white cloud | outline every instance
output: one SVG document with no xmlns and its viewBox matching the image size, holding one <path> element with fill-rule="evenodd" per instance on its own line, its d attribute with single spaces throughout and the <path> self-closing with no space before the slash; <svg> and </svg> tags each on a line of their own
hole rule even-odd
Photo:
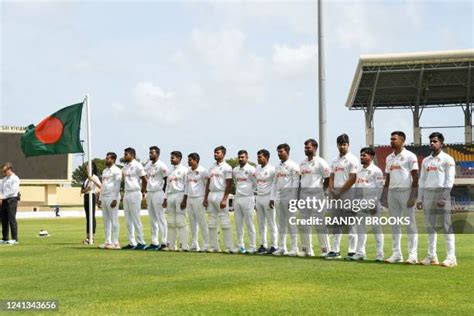
<svg viewBox="0 0 474 316">
<path fill-rule="evenodd" d="M 325 12 L 325 34 L 329 41 L 336 41 L 337 45 L 343 48 L 361 50 L 364 52 L 373 52 L 379 50 L 396 50 L 401 40 L 406 40 L 408 34 L 415 32 L 422 26 L 421 21 L 425 18 L 421 9 L 421 1 L 404 1 L 400 3 L 384 3 L 372 1 L 336 1 L 329 3 Z M 379 43 L 386 43 L 382 48 Z M 387 46 L 387 38 L 390 38 L 389 44 Z"/>
<path fill-rule="evenodd" d="M 129 106 L 119 103 L 114 104 L 113 107 L 119 116 L 123 117 L 140 119 L 141 121 L 152 124 L 161 123 L 168 125 L 176 125 L 182 120 L 185 113 L 184 109 L 177 99 L 175 93 L 170 91 L 166 91 L 159 86 L 151 82 L 145 81 L 137 84 L 132 91 L 131 105 Z"/>
<path fill-rule="evenodd" d="M 176 51 L 171 58 L 174 62 L 187 72 L 199 74 L 199 95 L 207 98 L 200 103 L 220 108 L 261 101 L 265 96 L 265 82 L 267 63 L 264 58 L 250 51 L 246 44 L 246 36 L 242 31 L 234 29 L 222 29 L 214 31 L 195 29 L 191 32 L 187 48 Z"/>
<path fill-rule="evenodd" d="M 288 78 L 303 77 L 307 75 L 316 73 L 317 67 L 317 45 L 303 45 L 298 48 L 293 48 L 286 45 L 274 45 L 272 60 L 275 68 L 278 73 Z"/>
<path fill-rule="evenodd" d="M 196 29 L 191 32 L 191 44 L 190 55 L 192 62 L 200 62 L 206 64 L 208 70 L 215 76 L 214 79 L 221 80 L 227 80 L 231 83 L 241 85 L 257 84 L 262 80 L 264 64 L 264 59 L 251 52 L 245 46 L 246 37 L 243 32 L 236 30 L 223 29 L 218 31 L 208 31 Z"/>
<path fill-rule="evenodd" d="M 192 47 L 195 53 L 198 55 L 211 65 L 218 65 L 227 64 L 232 65 L 238 62 L 243 52 L 245 37 L 241 31 L 224 29 L 215 32 L 196 29 L 192 31 L 191 36 Z"/>
<path fill-rule="evenodd" d="M 272 25 L 276 27 L 283 27 L 299 34 L 316 34 L 316 27 L 317 1 L 307 1 L 231 1 L 227 1 L 204 3 L 202 2 L 189 4 L 193 11 L 197 10 L 202 14 L 208 16 L 213 20 L 222 20 L 224 24 L 230 27 L 239 27 L 258 24 L 261 25 Z"/>
</svg>

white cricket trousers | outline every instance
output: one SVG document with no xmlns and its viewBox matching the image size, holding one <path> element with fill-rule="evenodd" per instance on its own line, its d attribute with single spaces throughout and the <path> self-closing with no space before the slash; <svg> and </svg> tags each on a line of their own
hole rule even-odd
<svg viewBox="0 0 474 316">
<path fill-rule="evenodd" d="M 241 247 L 245 247 L 244 238 L 244 223 L 247 228 L 249 239 L 250 248 L 255 250 L 256 246 L 256 233 L 254 223 L 254 215 L 255 209 L 254 195 L 250 196 L 236 196 L 233 203 L 234 211 L 234 215 L 237 232 L 238 246 Z"/>
<path fill-rule="evenodd" d="M 192 244 L 191 247 L 199 250 L 198 233 L 200 229 L 202 237 L 203 245 L 203 249 L 208 249 L 209 245 L 209 233 L 208 226 L 206 220 L 206 212 L 203 206 L 203 197 L 188 197 L 187 204 L 187 212 L 189 217 L 192 240 Z"/>
<path fill-rule="evenodd" d="M 270 200 L 270 194 L 265 195 L 256 197 L 256 207 L 257 217 L 259 232 L 261 240 L 261 244 L 267 249 L 267 225 L 270 233 L 271 247 L 278 248 L 277 239 L 276 213 L 275 208 L 270 208 L 269 204 Z"/>
<path fill-rule="evenodd" d="M 330 251 L 330 247 L 329 236 L 328 232 L 327 227 L 324 221 L 326 212 L 325 208 L 321 209 L 303 209 L 299 210 L 299 217 L 308 220 L 312 217 L 318 218 L 321 222 L 321 224 L 307 225 L 299 225 L 298 230 L 300 235 L 301 243 L 302 248 L 306 250 L 307 253 L 313 252 L 312 234 L 314 230 L 316 231 L 319 245 L 321 253 L 326 253 Z M 310 194 L 302 194 L 299 200 L 305 200 L 308 198 L 315 198 L 319 200 L 323 200 L 325 198 L 323 193 L 316 193 L 320 190 L 308 190 Z"/>
<path fill-rule="evenodd" d="M 437 227 L 441 224 L 444 232 L 446 244 L 447 258 L 450 259 L 455 260 L 455 235 L 451 223 L 451 201 L 449 198 L 445 201 L 446 205 L 442 208 L 438 207 L 437 204 L 441 196 L 443 196 L 445 189 L 424 189 L 423 206 L 428 236 L 428 256 L 432 258 L 437 256 Z"/>
<path fill-rule="evenodd" d="M 357 245 L 357 234 L 355 225 L 348 225 L 348 253 L 355 253 Z M 343 225 L 334 225 L 332 230 L 333 232 L 333 244 L 332 251 L 340 254 L 340 246 L 342 235 Z M 352 211 L 347 209 L 341 208 L 337 208 L 333 210 L 334 216 L 340 219 L 352 217 L 357 216 Z M 343 205 L 346 200 L 354 200 L 354 195 L 352 189 L 343 194 L 339 199 L 343 201 Z"/>
<path fill-rule="evenodd" d="M 176 250 L 176 239 L 178 234 L 181 242 L 182 250 L 189 250 L 188 239 L 188 232 L 186 218 L 186 209 L 181 209 L 180 205 L 184 197 L 184 193 L 174 193 L 172 194 L 168 194 L 167 202 L 168 224 L 168 247 L 172 250 Z"/>
<path fill-rule="evenodd" d="M 101 197 L 101 204 L 103 216 L 105 235 L 105 244 L 119 244 L 119 229 L 120 227 L 119 222 L 118 211 L 120 199 L 111 197 Z M 114 200 L 117 202 L 115 207 L 112 208 L 110 205 Z"/>
<path fill-rule="evenodd" d="M 415 215 L 415 211 L 414 207 L 407 207 L 407 202 L 410 196 L 411 188 L 405 189 L 389 189 L 388 196 L 388 203 L 389 215 L 396 218 L 407 217 L 409 221 L 407 226 L 408 248 L 408 252 L 409 258 L 417 260 L 418 259 L 417 255 L 418 237 Z M 398 223 L 391 225 L 392 235 L 392 254 L 402 256 L 401 243 L 401 237 L 402 230 L 400 225 Z"/>
<path fill-rule="evenodd" d="M 384 242 L 383 227 L 381 226 L 379 221 L 375 221 L 380 218 L 381 206 L 379 205 L 375 214 L 371 215 L 370 210 L 360 210 L 357 214 L 357 219 L 361 218 L 360 223 L 356 223 L 357 239 L 357 245 L 356 254 L 363 256 L 367 255 L 366 254 L 367 230 L 367 222 L 372 223 L 371 225 L 374 235 L 376 246 L 376 252 L 377 256 L 384 257 L 384 250 L 383 252 Z"/>
<path fill-rule="evenodd" d="M 126 219 L 128 235 L 128 240 L 129 244 L 134 246 L 138 244 L 145 244 L 143 231 L 143 227 L 140 216 L 142 193 L 139 191 L 127 191 L 124 195 L 123 203 L 124 211 Z"/>
<path fill-rule="evenodd" d="M 163 209 L 162 205 L 164 198 L 164 192 L 160 190 L 156 191 L 148 192 L 146 197 L 151 229 L 151 244 L 155 245 L 166 244 L 167 240 L 167 223 L 164 209 Z"/>
<path fill-rule="evenodd" d="M 286 241 L 287 233 L 289 232 L 291 240 L 291 251 L 297 251 L 298 248 L 297 243 L 297 225 L 291 225 L 289 221 L 291 216 L 295 216 L 295 212 L 290 215 L 289 208 L 289 201 L 293 198 L 281 197 L 275 201 L 277 222 L 278 224 L 278 247 L 284 251 L 287 251 Z"/>
<path fill-rule="evenodd" d="M 209 241 L 210 247 L 214 250 L 219 251 L 218 231 L 219 223 L 223 234 L 226 249 L 230 250 L 234 250 L 234 244 L 232 239 L 231 224 L 229 210 L 227 200 L 227 206 L 223 209 L 220 208 L 220 203 L 223 199 L 224 193 L 223 191 L 218 191 L 214 192 L 210 192 L 208 196 L 208 217 L 209 237 Z"/>
</svg>

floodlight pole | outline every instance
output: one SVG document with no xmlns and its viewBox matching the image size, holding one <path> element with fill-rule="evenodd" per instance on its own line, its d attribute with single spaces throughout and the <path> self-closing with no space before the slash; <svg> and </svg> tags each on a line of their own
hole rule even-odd
<svg viewBox="0 0 474 316">
<path fill-rule="evenodd" d="M 327 160 L 328 159 L 326 149 L 326 127 L 327 123 L 326 118 L 325 90 L 325 77 L 324 54 L 324 49 L 323 8 L 323 0 L 318 0 L 318 84 L 319 106 L 319 156 Z"/>
</svg>

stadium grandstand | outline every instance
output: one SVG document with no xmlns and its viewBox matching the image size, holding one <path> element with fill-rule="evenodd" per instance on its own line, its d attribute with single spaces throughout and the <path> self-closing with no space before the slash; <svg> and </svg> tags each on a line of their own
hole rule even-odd
<svg viewBox="0 0 474 316">
<path fill-rule="evenodd" d="M 359 60 L 350 90 L 346 105 L 349 110 L 362 110 L 365 115 L 366 145 L 374 147 L 376 154 L 376 163 L 385 171 L 385 159 L 392 151 L 390 146 L 375 146 L 374 141 L 374 111 L 379 110 L 411 110 L 413 117 L 413 135 L 414 143 L 407 145 L 407 149 L 415 153 L 418 157 L 419 163 L 431 153 L 428 145 L 423 145 L 421 139 L 421 129 L 426 128 L 464 128 L 464 142 L 455 144 L 446 144 L 444 150 L 456 160 L 456 170 L 455 187 L 452 193 L 456 208 L 464 210 L 474 210 L 474 152 L 472 114 L 473 110 L 472 103 L 474 96 L 474 49 L 466 50 L 375 55 L 362 55 Z M 437 108 L 441 109 L 447 107 L 459 107 L 464 113 L 464 125 L 458 125 L 427 127 L 420 126 L 420 118 L 425 108 Z"/>
</svg>

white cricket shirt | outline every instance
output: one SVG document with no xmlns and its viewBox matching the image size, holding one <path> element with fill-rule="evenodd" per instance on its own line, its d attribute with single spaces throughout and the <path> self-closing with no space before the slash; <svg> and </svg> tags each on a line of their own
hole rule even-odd
<svg viewBox="0 0 474 316">
<path fill-rule="evenodd" d="M 232 179 L 232 167 L 224 161 L 220 162 L 222 163 L 216 164 L 209 169 L 210 184 L 209 187 L 210 192 L 214 192 L 225 191 L 226 181 L 228 179 Z"/>
<path fill-rule="evenodd" d="M 343 156 L 337 155 L 333 160 L 331 166 L 331 173 L 334 173 L 334 188 L 341 188 L 344 184 L 349 178 L 351 174 L 356 174 L 360 169 L 360 163 L 359 158 L 349 152 Z"/>
<path fill-rule="evenodd" d="M 274 182 L 275 174 L 275 167 L 267 163 L 263 168 L 259 165 L 257 166 L 256 171 L 256 175 L 257 195 L 259 196 L 263 196 L 271 194 L 272 188 Z"/>
<path fill-rule="evenodd" d="M 122 170 L 124 180 L 125 184 L 125 191 L 128 192 L 141 191 L 141 177 L 146 176 L 146 174 L 143 165 L 134 159 L 130 162 L 125 164 Z"/>
<path fill-rule="evenodd" d="M 310 162 L 307 158 L 302 161 L 300 165 L 301 179 L 301 188 L 323 188 L 324 179 L 328 178 L 330 175 L 330 169 L 328 163 L 322 158 L 318 156 L 314 156 Z"/>
<path fill-rule="evenodd" d="M 120 187 L 122 179 L 122 171 L 114 164 L 113 166 L 105 168 L 102 173 L 102 178 L 101 197 L 110 197 L 114 198 L 119 199 L 120 195 Z"/>
<path fill-rule="evenodd" d="M 386 161 L 386 173 L 390 175 L 390 179 L 389 188 L 411 188 L 412 180 L 411 171 L 418 170 L 418 163 L 417 156 L 413 153 L 404 148 L 397 156 L 394 152 L 387 156 Z"/>
<path fill-rule="evenodd" d="M 162 191 L 164 184 L 164 178 L 168 176 L 169 170 L 165 163 L 159 160 L 153 163 L 150 159 L 145 166 L 145 170 L 147 175 L 147 191 L 150 192 Z"/>
<path fill-rule="evenodd" d="M 256 188 L 256 168 L 247 163 L 244 167 L 237 166 L 233 170 L 233 177 L 236 189 L 236 196 L 253 196 L 254 189 Z"/>
<path fill-rule="evenodd" d="M 203 197 L 205 194 L 205 190 L 207 182 L 209 178 L 209 174 L 206 168 L 199 165 L 196 170 L 192 170 L 192 168 L 188 168 L 187 177 L 187 185 L 185 190 L 185 194 L 192 198 L 195 197 Z"/>
</svg>

